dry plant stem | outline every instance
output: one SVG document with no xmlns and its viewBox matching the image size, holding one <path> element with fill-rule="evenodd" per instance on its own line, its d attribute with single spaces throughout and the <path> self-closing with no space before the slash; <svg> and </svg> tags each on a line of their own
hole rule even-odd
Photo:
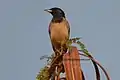
<svg viewBox="0 0 120 80">
<path fill-rule="evenodd" d="M 110 78 L 108 74 L 104 68 L 102 67 L 100 63 L 95 60 L 95 59 L 88 56 L 84 54 L 78 53 L 81 55 L 89 58 L 95 62 L 103 71 L 107 79 L 108 80 L 110 80 Z"/>
<path fill-rule="evenodd" d="M 98 67 L 94 61 L 92 60 L 94 58 L 90 55 L 89 57 L 93 58 L 91 59 L 91 60 L 94 66 L 96 73 L 96 79 L 99 80 L 100 80 L 100 73 Z"/>
<path fill-rule="evenodd" d="M 81 69 L 80 61 L 80 57 L 78 53 L 78 51 L 76 47 L 72 47 L 72 50 L 70 52 L 63 55 L 63 64 L 65 69 L 66 77 L 67 80 L 84 80 L 83 77 L 84 76 Z"/>
<path fill-rule="evenodd" d="M 75 79 L 73 68 L 71 70 L 72 80 L 76 80 Z M 71 60 L 70 64 L 72 67 L 73 62 Z M 70 59 L 72 60 L 71 56 Z"/>
<path fill-rule="evenodd" d="M 81 46 L 79 47 L 81 48 L 83 53 L 84 53 L 90 57 L 93 58 L 87 51 L 87 50 L 84 45 L 84 44 L 79 41 L 80 38 L 75 38 L 71 39 L 72 43 L 75 43 Z M 100 80 L 100 73 L 98 67 L 94 61 L 93 62 L 91 58 L 91 60 L 94 66 L 96 74 L 96 80 Z M 79 50 L 78 49 L 78 51 L 79 51 Z"/>
<path fill-rule="evenodd" d="M 99 69 L 96 63 L 91 59 L 92 62 L 94 66 L 96 74 L 96 80 L 100 80 L 100 74 Z M 87 55 L 91 58 L 94 58 L 90 55 Z"/>
<path fill-rule="evenodd" d="M 61 63 L 62 58 L 61 60 L 62 55 L 58 56 L 55 57 L 50 65 L 51 65 L 49 69 L 49 72 L 51 78 L 51 74 L 53 74 L 55 70 L 55 68 L 60 61 Z"/>
</svg>

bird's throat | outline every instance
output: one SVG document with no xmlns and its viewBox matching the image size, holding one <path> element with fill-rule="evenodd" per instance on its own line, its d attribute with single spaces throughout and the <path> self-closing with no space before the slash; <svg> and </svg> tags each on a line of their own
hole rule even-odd
<svg viewBox="0 0 120 80">
<path fill-rule="evenodd" d="M 52 22 L 57 23 L 59 23 L 63 21 L 63 17 L 53 17 Z"/>
</svg>

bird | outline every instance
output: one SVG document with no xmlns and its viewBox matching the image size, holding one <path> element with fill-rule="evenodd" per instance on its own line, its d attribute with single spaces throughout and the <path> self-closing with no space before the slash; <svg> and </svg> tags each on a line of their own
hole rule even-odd
<svg viewBox="0 0 120 80">
<path fill-rule="evenodd" d="M 68 20 L 67 20 L 64 12 L 61 8 L 55 7 L 52 8 L 43 10 L 51 14 L 52 15 L 52 19 L 50 23 L 49 22 L 49 26 L 48 30 L 52 46 L 54 53 L 55 51 L 55 56 L 59 55 L 63 55 L 62 54 L 67 52 L 68 49 L 67 42 L 69 40 L 70 32 L 70 26 Z"/>
</svg>

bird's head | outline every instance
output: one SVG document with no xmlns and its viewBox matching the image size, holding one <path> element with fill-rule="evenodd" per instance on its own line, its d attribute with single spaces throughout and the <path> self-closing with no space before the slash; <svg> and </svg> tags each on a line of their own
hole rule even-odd
<svg viewBox="0 0 120 80">
<path fill-rule="evenodd" d="M 64 17 L 65 19 L 65 14 L 63 10 L 59 8 L 55 7 L 50 9 L 46 9 L 43 11 L 46 11 L 52 14 L 53 18 L 60 18 Z"/>
</svg>

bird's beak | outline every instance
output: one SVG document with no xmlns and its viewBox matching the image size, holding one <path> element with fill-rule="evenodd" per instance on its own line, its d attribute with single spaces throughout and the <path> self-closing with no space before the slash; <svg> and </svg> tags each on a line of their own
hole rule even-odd
<svg viewBox="0 0 120 80">
<path fill-rule="evenodd" d="M 50 13 L 52 12 L 52 10 L 48 9 L 43 10 Z"/>
</svg>

